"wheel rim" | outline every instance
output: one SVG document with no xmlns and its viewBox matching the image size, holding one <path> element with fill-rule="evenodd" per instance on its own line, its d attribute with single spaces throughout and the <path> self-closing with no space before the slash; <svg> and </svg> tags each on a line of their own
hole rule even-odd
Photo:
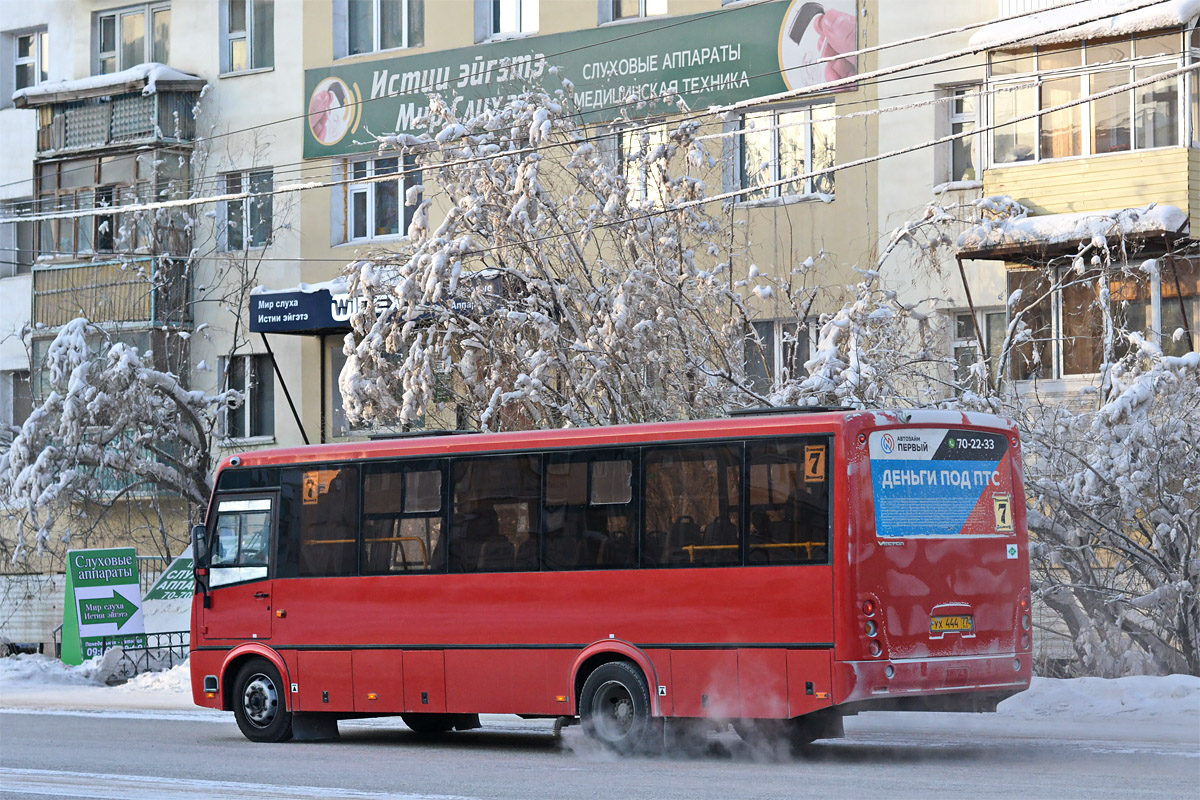
<svg viewBox="0 0 1200 800">
<path fill-rule="evenodd" d="M 598 688 L 592 703 L 592 714 L 595 730 L 601 739 L 610 742 L 619 742 L 631 735 L 637 723 L 637 715 L 633 698 L 627 687 L 617 681 L 610 681 Z"/>
<path fill-rule="evenodd" d="M 246 684 L 242 696 L 242 707 L 249 722 L 257 727 L 263 728 L 269 726 L 278 713 L 278 692 L 271 678 L 263 674 L 259 673 L 252 676 Z"/>
</svg>

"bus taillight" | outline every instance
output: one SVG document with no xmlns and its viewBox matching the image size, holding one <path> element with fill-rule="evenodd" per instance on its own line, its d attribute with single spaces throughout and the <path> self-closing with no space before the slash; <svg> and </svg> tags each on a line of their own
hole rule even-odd
<svg viewBox="0 0 1200 800">
<path fill-rule="evenodd" d="M 871 599 L 866 599 L 862 605 L 862 610 L 865 616 L 870 617 L 874 616 L 876 609 L 875 601 Z"/>
</svg>

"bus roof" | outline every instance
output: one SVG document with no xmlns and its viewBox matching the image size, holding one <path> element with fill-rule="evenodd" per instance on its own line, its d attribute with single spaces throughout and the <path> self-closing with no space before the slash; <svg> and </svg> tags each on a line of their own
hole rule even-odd
<svg viewBox="0 0 1200 800">
<path fill-rule="evenodd" d="M 968 426 L 1016 431 L 1015 423 L 1002 417 L 976 412 L 928 410 L 880 410 L 866 411 L 851 409 L 813 413 L 774 413 L 765 408 L 762 415 L 742 415 L 728 418 L 494 433 L 461 433 L 253 450 L 228 456 L 219 465 L 218 472 L 230 466 L 233 458 L 238 458 L 238 467 L 246 467 L 413 456 L 581 447 L 593 447 L 727 436 L 758 436 L 827 431 L 857 422 L 859 427 L 878 427 L 902 424 L 948 426 Z"/>
</svg>

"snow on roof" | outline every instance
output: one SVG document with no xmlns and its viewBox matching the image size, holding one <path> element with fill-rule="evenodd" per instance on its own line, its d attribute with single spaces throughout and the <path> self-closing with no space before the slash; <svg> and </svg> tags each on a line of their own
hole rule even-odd
<svg viewBox="0 0 1200 800">
<path fill-rule="evenodd" d="M 348 281 L 343 277 L 339 276 L 330 280 L 311 284 L 301 282 L 298 286 L 286 288 L 271 288 L 260 285 L 256 286 L 249 291 L 253 295 L 267 294 L 314 293 L 320 291 L 327 291 L 333 294 L 343 294 L 349 291 Z"/>
<path fill-rule="evenodd" d="M 987 220 L 963 232 L 956 242 L 963 257 L 981 254 L 1008 252 L 1015 253 L 1057 245 L 1070 245 L 1082 242 L 1093 242 L 1102 247 L 1110 236 L 1144 238 L 1155 235 L 1172 234 L 1186 230 L 1189 216 L 1176 206 L 1152 204 L 1143 208 L 1128 208 L 1118 210 L 1010 218 L 998 221 Z"/>
<path fill-rule="evenodd" d="M 980 49 L 988 48 L 1020 38 L 1026 44 L 1045 44 L 1069 42 L 1182 26 L 1200 15 L 1200 0 L 1164 0 L 1147 5 L 1147 0 L 1086 0 L 1015 19 L 1003 19 L 983 27 L 970 37 L 969 44 Z"/>
<path fill-rule="evenodd" d="M 203 78 L 179 71 L 157 62 L 149 62 L 119 72 L 76 79 L 49 82 L 15 92 L 11 98 L 18 107 L 37 106 L 89 97 L 128 93 L 140 90 L 143 95 L 153 94 L 159 89 L 199 89 L 207 83 Z"/>
</svg>

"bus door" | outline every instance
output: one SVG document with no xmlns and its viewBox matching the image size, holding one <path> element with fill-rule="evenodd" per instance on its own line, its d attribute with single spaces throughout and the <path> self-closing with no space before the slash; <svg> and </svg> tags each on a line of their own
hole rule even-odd
<svg viewBox="0 0 1200 800">
<path fill-rule="evenodd" d="M 272 628 L 272 606 L 269 556 L 277 523 L 278 493 L 256 493 L 218 497 L 210 539 L 209 607 L 202 609 L 201 625 L 206 629 L 206 638 L 247 639 L 270 639 Z"/>
</svg>

